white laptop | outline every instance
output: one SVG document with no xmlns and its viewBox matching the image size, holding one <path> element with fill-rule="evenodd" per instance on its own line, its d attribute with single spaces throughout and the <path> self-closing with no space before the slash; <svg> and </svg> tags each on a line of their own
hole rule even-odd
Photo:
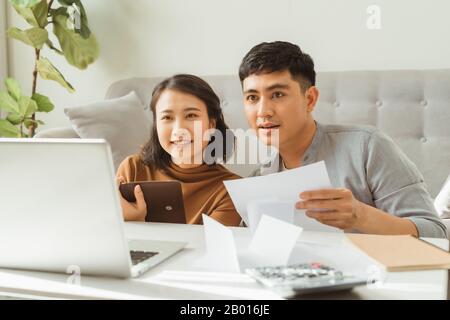
<svg viewBox="0 0 450 320">
<path fill-rule="evenodd" d="M 0 268 L 25 269 L 65 273 L 76 268 L 81 274 L 123 277 L 134 277 L 138 276 L 182 249 L 187 243 L 177 242 L 130 240 L 125 238 L 123 221 L 110 148 L 105 140 L 57 139 L 0 139 Z"/>
</svg>

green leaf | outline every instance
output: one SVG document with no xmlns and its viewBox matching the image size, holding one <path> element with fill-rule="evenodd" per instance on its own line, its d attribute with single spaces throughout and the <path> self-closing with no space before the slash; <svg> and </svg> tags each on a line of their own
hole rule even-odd
<svg viewBox="0 0 450 320">
<path fill-rule="evenodd" d="M 71 84 L 67 82 L 63 76 L 51 63 L 48 59 L 41 57 L 37 62 L 37 69 L 39 73 L 39 74 L 43 79 L 56 81 L 57 82 L 67 89 L 71 93 L 75 91 Z"/>
<path fill-rule="evenodd" d="M 35 128 L 36 128 L 40 125 L 46 124 L 43 121 L 35 119 L 34 120 L 30 117 L 25 119 L 24 120 L 24 125 L 28 128 L 32 123 Z"/>
<path fill-rule="evenodd" d="M 30 29 L 24 30 L 24 31 L 14 27 L 8 29 L 7 34 L 10 37 L 20 41 L 33 47 L 37 49 L 41 49 L 44 44 L 48 39 L 48 33 L 46 29 L 35 27 Z"/>
<path fill-rule="evenodd" d="M 10 0 L 10 2 L 14 5 L 25 8 L 26 8 L 32 7 L 41 1 L 39 0 Z"/>
<path fill-rule="evenodd" d="M 32 0 L 24 1 L 17 0 L 15 1 L 11 0 L 16 11 L 20 15 L 31 25 L 35 27 L 40 27 L 44 28 L 48 23 L 47 15 L 48 11 L 48 7 L 47 0 L 39 0 L 30 1 Z M 28 2 L 33 5 L 27 5 L 23 3 Z M 15 5 L 14 2 L 18 2 Z"/>
<path fill-rule="evenodd" d="M 28 117 L 36 112 L 38 108 L 36 102 L 30 98 L 25 96 L 22 96 L 19 100 L 19 114 L 24 118 Z"/>
<path fill-rule="evenodd" d="M 49 9 L 49 13 L 52 18 L 52 20 L 54 20 L 56 16 L 61 15 L 67 17 L 69 17 L 66 7 L 60 7 L 56 9 Z"/>
<path fill-rule="evenodd" d="M 88 65 L 94 62 L 98 58 L 99 52 L 98 44 L 93 33 L 87 39 L 83 39 L 81 35 L 67 28 L 67 16 L 59 15 L 54 18 L 54 26 L 53 31 L 59 41 L 62 50 L 67 61 L 72 65 L 80 69 L 86 69 Z"/>
<path fill-rule="evenodd" d="M 37 128 L 39 124 L 37 123 L 39 122 L 31 119 L 25 119 L 24 122 L 25 127 L 28 128 L 31 126 L 35 126 L 33 127 Z"/>
<path fill-rule="evenodd" d="M 21 91 L 19 83 L 14 79 L 12 78 L 8 78 L 5 80 L 5 84 L 10 96 L 14 98 L 17 102 L 18 101 L 21 95 Z"/>
<path fill-rule="evenodd" d="M 18 125 L 19 124 L 23 121 L 23 117 L 20 117 L 22 116 L 16 114 L 10 113 L 7 117 L 6 119 L 14 125 Z"/>
<path fill-rule="evenodd" d="M 54 109 L 54 105 L 53 104 L 47 96 L 42 95 L 38 93 L 34 93 L 36 94 L 33 94 L 32 98 L 37 104 L 37 111 L 40 112 L 50 112 Z"/>
<path fill-rule="evenodd" d="M 0 92 L 0 109 L 6 110 L 8 112 L 12 113 L 19 114 L 19 107 L 18 102 L 15 101 L 8 93 L 3 91 L 4 92 Z"/>
<path fill-rule="evenodd" d="M 72 5 L 72 4 L 76 3 L 77 0 L 58 0 L 58 1 L 61 5 L 68 6 Z"/>
<path fill-rule="evenodd" d="M 55 9 L 51 8 L 49 10 L 49 14 L 52 18 L 52 21 L 58 15 L 62 15 L 67 17 L 69 16 L 66 7 L 60 7 Z"/>
<path fill-rule="evenodd" d="M 83 39 L 88 39 L 91 34 L 88 24 L 88 20 L 86 12 L 83 5 L 80 0 L 59 0 L 58 2 L 62 5 L 67 7 L 65 15 L 70 19 L 68 19 L 69 25 L 73 24 L 72 28 L 67 28 L 73 30 L 77 33 L 81 35 Z M 75 11 L 75 7 L 78 7 L 77 11 Z M 72 14 L 69 13 L 72 12 Z"/>
<path fill-rule="evenodd" d="M 54 45 L 50 39 L 49 38 L 46 42 L 46 44 L 47 46 L 58 54 L 61 55 L 63 55 L 63 52 L 54 46 Z"/>
<path fill-rule="evenodd" d="M 19 128 L 18 128 L 12 124 L 8 121 L 3 119 L 0 119 L 0 137 L 8 137 L 17 138 L 21 136 Z"/>
</svg>

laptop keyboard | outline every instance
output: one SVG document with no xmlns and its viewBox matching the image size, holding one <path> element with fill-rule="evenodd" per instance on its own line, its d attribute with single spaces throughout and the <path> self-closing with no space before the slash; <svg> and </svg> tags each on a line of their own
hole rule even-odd
<svg viewBox="0 0 450 320">
<path fill-rule="evenodd" d="M 158 254 L 158 252 L 140 251 L 135 251 L 131 250 L 130 252 L 132 263 L 132 265 L 136 265 Z"/>
</svg>

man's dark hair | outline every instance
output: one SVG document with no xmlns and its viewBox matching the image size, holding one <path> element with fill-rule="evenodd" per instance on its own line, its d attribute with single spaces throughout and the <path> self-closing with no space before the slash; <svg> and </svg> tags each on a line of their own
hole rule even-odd
<svg viewBox="0 0 450 320">
<path fill-rule="evenodd" d="M 293 79 L 298 81 L 303 91 L 315 85 L 316 75 L 314 68 L 314 63 L 311 57 L 307 54 L 301 51 L 300 47 L 292 43 L 279 41 L 273 42 L 263 42 L 253 47 L 244 57 L 239 68 L 239 75 L 241 83 L 249 76 L 255 74 L 261 74 L 287 70 L 289 71 Z"/>
<path fill-rule="evenodd" d="M 163 91 L 170 89 L 179 91 L 196 97 L 205 103 L 209 120 L 215 121 L 215 131 L 223 137 L 223 148 L 220 154 L 213 149 L 211 156 L 213 161 L 221 160 L 225 162 L 231 157 L 234 150 L 234 136 L 225 123 L 224 118 L 220 104 L 220 100 L 208 83 L 202 79 L 196 76 L 187 74 L 179 74 L 168 78 L 159 83 L 153 90 L 150 106 L 153 117 L 153 122 L 150 139 L 144 146 L 141 151 L 140 158 L 145 165 L 149 165 L 157 169 L 165 170 L 171 162 L 171 155 L 164 150 L 159 141 L 157 133 L 156 120 L 156 105 Z M 214 134 L 209 142 L 209 146 L 216 139 Z"/>
</svg>

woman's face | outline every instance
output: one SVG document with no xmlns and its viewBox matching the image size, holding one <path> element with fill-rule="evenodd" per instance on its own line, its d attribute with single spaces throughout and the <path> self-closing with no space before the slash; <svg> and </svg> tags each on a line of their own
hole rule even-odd
<svg viewBox="0 0 450 320">
<path fill-rule="evenodd" d="M 209 142 L 209 134 L 208 129 L 213 129 L 215 125 L 214 121 L 210 121 L 208 116 L 206 104 L 196 96 L 179 91 L 170 89 L 166 89 L 161 94 L 155 106 L 157 132 L 159 141 L 163 149 L 170 154 L 174 163 L 183 168 L 195 167 L 203 163 L 203 152 Z"/>
</svg>

